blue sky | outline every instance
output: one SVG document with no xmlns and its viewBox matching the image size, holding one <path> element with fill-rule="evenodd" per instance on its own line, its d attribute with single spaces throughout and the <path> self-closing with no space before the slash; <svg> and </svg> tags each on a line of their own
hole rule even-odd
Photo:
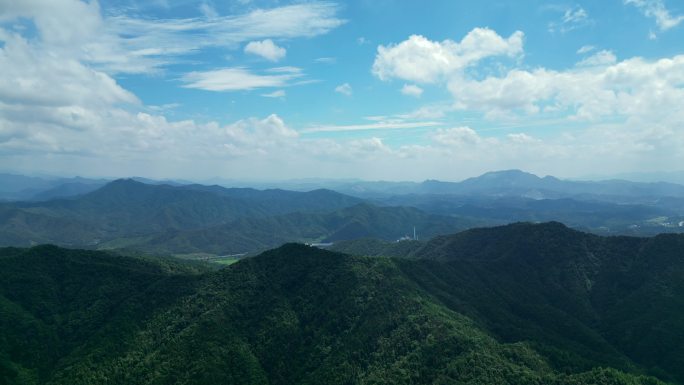
<svg viewBox="0 0 684 385">
<path fill-rule="evenodd" d="M 517 168 L 565 177 L 684 169 L 684 107 L 684 2 L 669 0 L 543 1 L 448 1 L 364 0 L 344 2 L 312 1 L 158 1 L 0 0 L 0 133 L 0 170 L 17 172 L 99 176 L 142 176 L 198 179 L 214 177 L 268 179 L 332 177 L 399 180 L 460 179 L 494 169 Z"/>
</svg>

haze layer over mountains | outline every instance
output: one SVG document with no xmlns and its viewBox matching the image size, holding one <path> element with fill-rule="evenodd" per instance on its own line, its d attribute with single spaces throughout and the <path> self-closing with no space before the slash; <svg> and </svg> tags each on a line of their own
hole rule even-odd
<svg viewBox="0 0 684 385">
<path fill-rule="evenodd" d="M 138 178 L 109 181 L 78 178 L 63 180 L 47 180 L 17 176 L 4 176 L 5 198 L 31 196 L 25 200 L 0 203 L 0 244 L 6 246 L 28 246 L 44 243 L 95 249 L 121 249 L 143 251 L 149 253 L 231 255 L 257 252 L 289 242 L 327 243 L 360 238 L 374 238 L 390 241 L 413 236 L 414 228 L 419 240 L 475 227 L 526 221 L 532 222 L 559 221 L 572 227 L 600 234 L 654 235 L 658 233 L 684 231 L 684 186 L 671 183 L 643 183 L 615 180 L 594 182 L 561 180 L 550 176 L 542 178 L 520 171 L 513 170 L 489 173 L 459 182 L 322 182 L 312 187 L 333 187 L 336 191 L 321 188 L 309 191 L 220 187 L 171 181 L 154 181 Z"/>
</svg>

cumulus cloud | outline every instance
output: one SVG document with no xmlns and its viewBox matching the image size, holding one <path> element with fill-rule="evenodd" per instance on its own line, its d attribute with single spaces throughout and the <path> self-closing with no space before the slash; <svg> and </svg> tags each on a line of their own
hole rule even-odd
<svg viewBox="0 0 684 385">
<path fill-rule="evenodd" d="M 608 50 L 602 50 L 591 56 L 577 63 L 577 66 L 582 67 L 598 66 L 602 66 L 611 65 L 617 62 L 617 58 L 613 52 Z"/>
<path fill-rule="evenodd" d="M 382 80 L 388 80 L 396 78 L 419 83 L 433 83 L 460 72 L 486 58 L 497 56 L 517 57 L 522 53 L 523 40 L 524 34 L 518 30 L 509 37 L 505 39 L 489 28 L 475 28 L 470 32 L 459 42 L 448 40 L 441 42 L 434 42 L 421 35 L 413 35 L 399 44 L 386 46 L 378 46 L 376 57 L 372 67 L 373 73 Z"/>
<path fill-rule="evenodd" d="M 508 134 L 507 137 L 511 142 L 519 144 L 525 144 L 540 143 L 541 141 L 527 134 L 523 133 L 511 133 L 513 134 Z"/>
<path fill-rule="evenodd" d="M 270 61 L 276 62 L 280 60 L 285 57 L 286 53 L 286 49 L 282 47 L 277 46 L 271 39 L 267 39 L 262 41 L 254 41 L 250 42 L 245 46 L 244 51 L 248 53 L 260 56 Z"/>
<path fill-rule="evenodd" d="M 457 106 L 462 109 L 477 110 L 493 115 L 511 113 L 538 114 L 550 105 L 555 112 L 561 110 L 576 118 L 592 120 L 620 116 L 624 118 L 647 117 L 659 120 L 678 113 L 677 103 L 684 95 L 682 84 L 684 80 L 684 56 L 676 56 L 672 58 L 653 61 L 637 58 L 616 62 L 613 54 L 603 51 L 584 61 L 576 68 L 566 71 L 557 71 L 540 68 L 531 71 L 515 69 L 500 77 L 488 77 L 481 80 L 454 79 L 449 85 Z"/>
<path fill-rule="evenodd" d="M 223 145 L 228 151 L 230 155 L 242 156 L 251 153 L 266 154 L 270 148 L 286 145 L 290 141 L 298 137 L 298 133 L 285 125 L 284 121 L 277 115 L 273 114 L 263 119 L 251 118 L 238 121 L 225 127 L 225 141 Z"/>
<path fill-rule="evenodd" d="M 410 84 L 406 84 L 402 87 L 401 92 L 402 94 L 415 97 L 419 97 L 423 94 L 423 89 L 415 85 Z"/>
<path fill-rule="evenodd" d="M 427 37 L 413 36 L 401 43 L 379 48 L 372 71 L 382 80 L 398 79 L 417 87 L 431 84 L 449 89 L 453 99 L 443 105 L 425 106 L 407 114 L 380 118 L 367 124 L 318 126 L 297 130 L 275 113 L 223 123 L 188 120 L 174 121 L 162 115 L 165 109 L 142 105 L 140 100 L 116 81 L 113 74 L 147 72 L 162 68 L 176 57 L 210 46 L 238 49 L 249 41 L 278 40 L 323 33 L 344 22 L 336 16 L 337 6 L 327 3 L 304 3 L 226 17 L 160 20 L 141 19 L 121 14 L 103 16 L 98 3 L 65 0 L 0 2 L 2 23 L 10 23 L 23 17 L 34 22 L 36 34 L 0 28 L 0 162 L 3 167 L 47 172 L 128 175 L 144 169 L 149 175 L 267 177 L 327 175 L 391 179 L 454 178 L 492 169 L 516 167 L 547 173 L 580 173 L 600 162 L 606 172 L 621 171 L 630 165 L 647 168 L 684 164 L 681 102 L 684 98 L 684 55 L 652 60 L 638 58 L 619 60 L 610 51 L 599 51 L 569 69 L 530 68 L 518 63 L 512 68 L 501 66 L 495 74 L 479 70 L 484 59 L 521 59 L 523 34 L 519 31 L 505 39 L 489 29 L 475 29 L 460 41 L 430 41 Z M 179 77 L 185 87 L 218 91 L 259 89 L 264 96 L 283 97 L 284 88 L 302 81 L 305 74 L 297 67 L 278 67 L 258 71 L 238 66 L 193 72 Z M 593 122 L 589 128 L 556 136 L 526 132 L 487 136 L 486 130 L 469 120 L 449 129 L 436 120 L 455 107 L 492 116 L 511 114 L 524 117 L 545 115 Z M 406 129 L 421 128 L 420 144 L 406 144 Z M 348 131 L 349 140 L 325 133 Z"/>
<path fill-rule="evenodd" d="M 438 129 L 432 138 L 437 144 L 447 146 L 454 146 L 477 145 L 483 140 L 474 130 L 469 127 L 464 126 L 462 127 L 457 127 L 445 129 Z"/>
<path fill-rule="evenodd" d="M 677 26 L 684 20 L 684 15 L 673 16 L 665 6 L 662 0 L 624 0 L 624 4 L 632 5 L 636 7 L 647 17 L 655 19 L 656 23 L 661 31 L 667 30 Z"/>
<path fill-rule="evenodd" d="M 51 106 L 56 107 L 74 105 L 88 106 L 95 105 L 108 105 L 118 103 L 138 103 L 138 99 L 133 94 L 119 86 L 112 77 L 83 65 L 80 61 L 54 53 L 46 52 L 18 35 L 8 34 L 1 40 L 5 43 L 0 52 L 0 101 L 8 105 L 41 106 Z"/>
<path fill-rule="evenodd" d="M 348 83 L 344 83 L 340 85 L 339 85 L 335 88 L 335 92 L 348 96 L 352 96 L 353 90 L 350 84 Z"/>
<path fill-rule="evenodd" d="M 516 32 L 506 40 L 491 30 L 475 28 L 458 43 L 450 41 L 434 42 L 422 36 L 412 36 L 406 41 L 387 47 L 380 46 L 372 69 L 374 74 L 382 80 L 399 79 L 445 86 L 453 96 L 453 108 L 480 112 L 492 119 L 538 115 L 567 116 L 573 119 L 594 121 L 604 119 L 648 117 L 659 119 L 678 114 L 676 105 L 683 96 L 684 55 L 650 61 L 639 57 L 619 61 L 613 52 L 606 50 L 599 51 L 577 63 L 575 67 L 564 70 L 554 70 L 541 67 L 529 69 L 516 63 L 508 68 L 499 65 L 499 73 L 485 74 L 477 64 L 483 58 L 495 56 L 522 56 L 522 33 Z M 592 47 L 579 50 L 585 53 L 591 51 Z"/>
</svg>

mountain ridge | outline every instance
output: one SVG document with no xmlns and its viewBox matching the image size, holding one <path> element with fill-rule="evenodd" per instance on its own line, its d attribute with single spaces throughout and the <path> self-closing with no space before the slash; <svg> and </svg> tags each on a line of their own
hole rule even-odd
<svg viewBox="0 0 684 385">
<path fill-rule="evenodd" d="M 493 383 L 573 385 L 595 384 L 636 385 L 664 384 L 654 378 L 642 376 L 647 372 L 680 384 L 681 378 L 669 364 L 660 373 L 636 354 L 636 361 L 614 346 L 611 338 L 581 322 L 581 317 L 554 309 L 558 304 L 536 296 L 516 298 L 517 290 L 510 292 L 501 270 L 473 270 L 469 261 L 441 263 L 434 259 L 400 259 L 355 257 L 296 244 L 287 244 L 216 272 L 195 272 L 171 265 L 159 270 L 154 260 L 143 261 L 90 251 L 67 250 L 48 246 L 25 249 L 0 249 L 0 323 L 13 321 L 14 328 L 0 328 L 0 340 L 12 340 L 12 345 L 0 344 L 0 375 L 9 385 L 46 383 L 57 384 L 145 384 L 173 382 L 191 384 L 231 383 L 236 384 L 369 384 Z M 51 305 L 51 292 L 65 290 L 83 274 L 91 276 L 83 284 L 94 285 L 90 290 L 68 291 L 75 302 L 97 304 L 102 293 L 112 300 L 127 298 L 110 323 L 101 316 L 88 315 L 98 306 L 80 314 L 68 309 L 24 307 L 23 313 L 9 310 L 29 303 Z M 513 333 L 520 326 L 516 306 L 500 306 L 511 300 L 531 312 L 530 320 L 535 326 Z M 53 317 L 52 313 L 68 315 L 61 324 L 34 323 L 20 314 Z M 42 343 L 28 345 L 19 330 L 39 330 Z M 479 272 L 470 288 L 478 293 L 463 291 L 465 280 L 475 271 Z M 70 324 L 85 322 L 101 325 L 96 328 L 64 328 Z M 22 279 L 27 291 L 7 284 L 8 280 Z M 58 349 L 48 354 L 58 344 L 79 345 L 79 349 Z M 8 345 L 33 354 L 20 355 L 4 349 Z M 677 353 L 677 339 L 666 344 L 669 353 Z M 502 286 L 486 287 L 494 279 L 503 280 Z M 551 224 L 548 231 L 568 231 Z M 525 304 L 539 300 L 539 310 Z M 678 309 L 661 302 L 659 308 Z M 136 293 L 143 282 L 149 289 Z M 58 340 L 49 340 L 54 333 L 63 336 Z M 628 318 L 639 322 L 639 312 Z M 122 277 L 121 266 L 131 271 Z M 150 282 L 149 274 L 162 274 Z M 551 317 L 538 319 L 539 311 Z M 536 230 L 523 226 L 520 231 Z M 668 243 L 661 248 L 672 250 Z"/>
</svg>

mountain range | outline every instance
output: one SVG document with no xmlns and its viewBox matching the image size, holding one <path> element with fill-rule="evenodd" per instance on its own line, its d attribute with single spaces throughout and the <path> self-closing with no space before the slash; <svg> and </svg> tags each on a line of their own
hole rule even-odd
<svg viewBox="0 0 684 385">
<path fill-rule="evenodd" d="M 230 188 L 214 185 L 186 184 L 182 181 L 157 182 L 140 178 L 110 181 L 79 179 L 36 194 L 33 200 L 0 203 L 0 246 L 29 246 L 49 242 L 62 246 L 101 249 L 123 249 L 168 254 L 200 253 L 218 255 L 254 253 L 288 242 L 333 242 L 358 238 L 374 238 L 391 241 L 412 234 L 414 226 L 421 239 L 474 227 L 497 225 L 519 221 L 537 222 L 559 221 L 577 229 L 605 235 L 631 235 L 648 236 L 660 233 L 684 231 L 684 186 L 665 183 L 637 183 L 622 181 L 587 182 L 567 181 L 548 176 L 543 178 L 516 170 L 489 173 L 457 183 L 433 181 L 419 182 L 346 182 L 337 186 L 341 192 L 325 189 L 294 191 L 278 189 Z M 14 177 L 13 186 L 37 186 L 41 180 Z"/>
<path fill-rule="evenodd" d="M 683 384 L 684 380 L 681 326 L 684 322 L 684 235 L 666 234 L 649 238 L 605 237 L 579 232 L 553 222 L 540 224 L 518 223 L 499 227 L 474 229 L 421 242 L 408 241 L 403 255 L 392 257 L 353 256 L 291 243 L 216 271 L 204 265 L 150 257 L 125 257 L 110 253 L 41 246 L 28 249 L 0 248 L 0 382 L 8 384 L 219 384 L 451 384 Z"/>
<path fill-rule="evenodd" d="M 169 230 L 185 230 L 223 224 L 245 217 L 256 218 L 293 212 L 310 212 L 324 209 L 332 210 L 360 203 L 359 199 L 326 190 L 317 190 L 309 192 L 265 191 L 246 189 L 227 189 L 219 187 L 190 185 L 186 186 L 151 185 L 131 180 L 119 180 L 109 183 L 96 191 L 70 199 L 58 199 L 45 202 L 16 202 L 0 204 L 0 243 L 17 246 L 41 243 L 52 243 L 75 246 L 96 246 L 103 242 L 123 237 L 146 236 Z"/>
</svg>

